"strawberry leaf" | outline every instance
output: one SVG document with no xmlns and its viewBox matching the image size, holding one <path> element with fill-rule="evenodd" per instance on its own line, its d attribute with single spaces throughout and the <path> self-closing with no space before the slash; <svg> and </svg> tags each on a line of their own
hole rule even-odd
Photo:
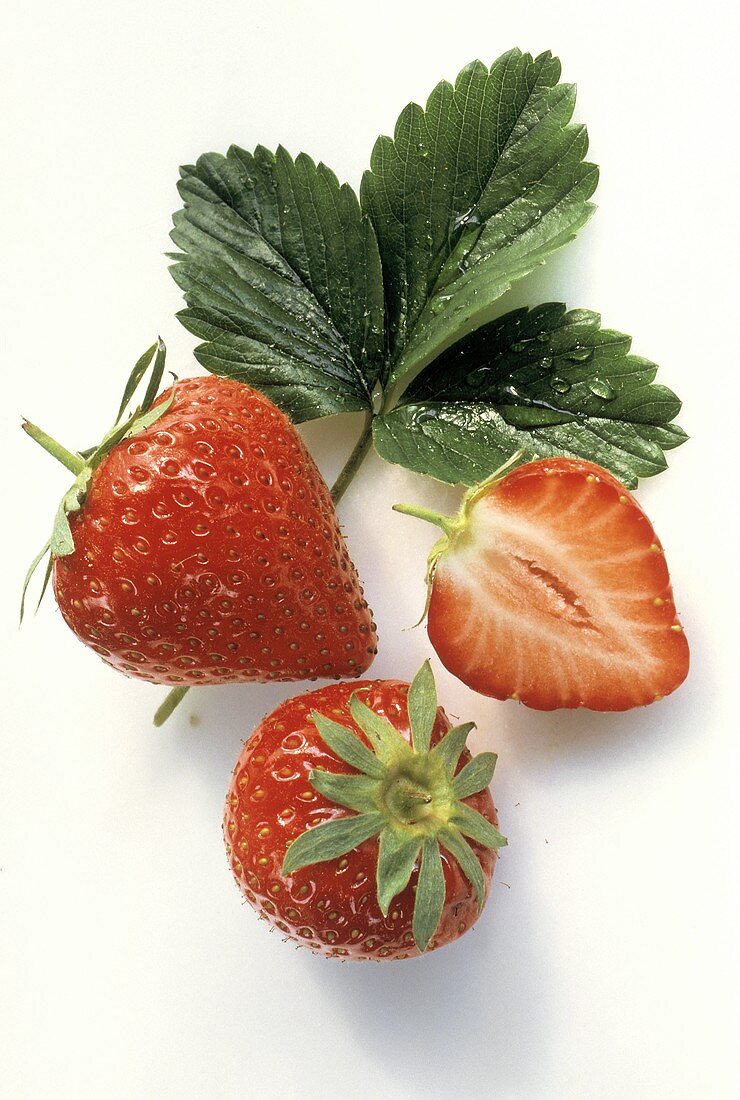
<svg viewBox="0 0 740 1100">
<path fill-rule="evenodd" d="M 371 407 L 373 388 L 381 372 L 384 349 L 384 306 L 380 260 L 373 226 L 361 212 L 356 195 L 347 184 L 341 186 L 330 169 L 301 153 L 294 161 L 282 146 L 273 154 L 261 146 L 251 153 L 232 145 L 225 157 L 214 153 L 201 156 L 196 165 L 183 168 L 179 189 L 185 207 L 175 215 L 172 237 L 181 251 L 171 272 L 185 294 L 187 308 L 177 315 L 186 328 L 204 341 L 195 351 L 196 359 L 213 372 L 245 381 L 264 392 L 296 421 Z"/>
<path fill-rule="evenodd" d="M 361 202 L 375 226 L 383 265 L 391 355 L 390 384 L 417 368 L 479 321 L 491 303 L 577 233 L 594 209 L 588 201 L 598 181 L 598 168 L 583 161 L 589 143 L 584 126 L 569 125 L 575 103 L 575 86 L 559 83 L 561 64 L 547 52 L 536 58 L 512 49 L 488 68 L 477 60 L 462 70 L 453 86 L 444 80 L 431 92 L 424 109 L 412 102 L 403 110 L 392 137 L 380 136 L 361 186 Z"/>
<path fill-rule="evenodd" d="M 576 87 L 560 82 L 561 64 L 548 51 L 535 58 L 515 48 L 488 67 L 477 60 L 434 88 L 423 107 L 411 102 L 400 115 L 392 136 L 378 137 L 358 197 L 323 164 L 259 146 L 251 153 L 233 145 L 225 156 L 209 152 L 181 170 L 180 193 L 184 206 L 174 217 L 174 274 L 188 304 L 178 317 L 202 342 L 194 354 L 208 370 L 247 382 L 266 393 L 297 422 L 353 409 L 367 413 L 364 430 L 331 492 L 338 502 L 372 444 L 386 460 L 450 483 L 476 484 L 520 449 L 528 458 L 572 454 L 604 465 L 629 486 L 666 468 L 665 452 L 687 438 L 673 421 L 681 405 L 671 390 L 653 383 L 656 366 L 629 354 L 629 337 L 601 329 L 598 314 L 552 305 L 515 311 L 487 325 L 496 301 L 514 284 L 574 237 L 592 214 L 598 168 L 585 160 L 589 142 L 585 126 L 572 123 Z"/>
<path fill-rule="evenodd" d="M 652 476 L 667 467 L 663 451 L 681 444 L 687 436 L 673 421 L 680 409 L 680 401 L 668 388 L 654 384 L 656 365 L 630 353 L 630 337 L 600 327 L 600 315 L 583 309 L 566 312 L 565 305 L 552 303 L 531 310 L 519 309 L 485 325 L 446 351 L 414 380 L 393 411 L 375 420 L 374 438 L 377 451 L 387 460 L 450 483 L 476 484 L 520 448 L 529 458 L 574 454 L 605 466 L 631 488 L 639 477 Z"/>
</svg>

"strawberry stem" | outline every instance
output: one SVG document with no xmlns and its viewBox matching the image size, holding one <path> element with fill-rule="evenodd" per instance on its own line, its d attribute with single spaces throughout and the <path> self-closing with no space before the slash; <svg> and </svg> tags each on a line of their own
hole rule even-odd
<svg viewBox="0 0 740 1100">
<path fill-rule="evenodd" d="M 359 439 L 331 489 L 331 496 L 335 505 L 340 501 L 350 484 L 367 454 L 372 444 L 372 424 L 374 415 L 370 410 L 366 415 L 362 433 Z"/>
<path fill-rule="evenodd" d="M 456 517 L 442 514 L 422 506 L 407 504 L 396 504 L 392 506 L 394 511 L 427 521 L 441 528 L 449 538 L 459 527 L 459 522 Z"/>
<path fill-rule="evenodd" d="M 23 430 L 43 448 L 76 476 L 80 474 L 86 467 L 86 462 L 79 454 L 75 454 L 69 451 L 36 425 L 24 418 L 22 425 Z"/>
<path fill-rule="evenodd" d="M 189 686 L 179 686 L 170 690 L 164 700 L 155 713 L 153 722 L 156 727 L 161 727 L 167 720 L 186 695 L 189 690 Z"/>
</svg>

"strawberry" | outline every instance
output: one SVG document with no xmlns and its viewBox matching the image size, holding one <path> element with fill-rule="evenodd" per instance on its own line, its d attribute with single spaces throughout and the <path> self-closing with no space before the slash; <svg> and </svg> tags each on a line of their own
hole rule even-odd
<svg viewBox="0 0 740 1100">
<path fill-rule="evenodd" d="M 74 633 L 111 665 L 129 675 L 161 684 L 182 685 L 358 676 L 369 666 L 376 651 L 375 627 L 341 533 L 329 491 L 299 435 L 284 414 L 262 394 L 236 381 L 210 376 L 182 381 L 115 431 L 94 454 L 81 457 L 65 451 L 30 424 L 26 429 L 77 473 L 77 482 L 62 504 L 51 541 L 54 592 L 63 617 Z M 164 354 L 160 347 L 160 378 Z"/>
<path fill-rule="evenodd" d="M 224 831 L 229 859 L 238 885 L 254 908 L 290 939 L 322 955 L 362 960 L 406 958 L 454 941 L 475 922 L 487 896 L 499 846 L 507 842 L 498 832 L 496 812 L 488 788 L 497 758 L 490 752 L 472 758 L 464 746 L 473 723 L 453 727 L 437 703 L 432 671 L 426 662 L 411 685 L 398 681 L 369 681 L 331 685 L 284 702 L 257 727 L 236 763 L 226 805 Z"/>
<path fill-rule="evenodd" d="M 688 675 L 689 653 L 686 638 L 677 619 L 665 556 L 648 517 L 626 488 L 606 470 L 589 462 L 566 457 L 530 462 L 501 477 L 496 475 L 467 494 L 458 517 L 446 517 L 414 506 L 396 505 L 397 510 L 436 522 L 446 532 L 431 552 L 429 573 L 428 636 L 445 667 L 475 691 L 500 699 L 512 698 L 534 708 L 584 707 L 601 711 L 619 711 L 653 702 L 675 690 Z"/>
</svg>

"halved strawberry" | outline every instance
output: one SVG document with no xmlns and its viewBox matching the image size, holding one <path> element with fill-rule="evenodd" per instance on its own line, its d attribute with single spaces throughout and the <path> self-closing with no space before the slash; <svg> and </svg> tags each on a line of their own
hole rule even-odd
<svg viewBox="0 0 740 1100">
<path fill-rule="evenodd" d="M 687 676 L 690 650 L 677 618 L 664 553 L 646 514 L 624 486 L 600 466 L 576 459 L 558 458 L 531 462 L 468 492 L 458 517 L 442 517 L 414 507 L 398 506 L 398 510 L 436 522 L 446 531 L 430 557 L 429 639 L 446 667 L 475 691 L 501 699 L 514 698 L 533 708 L 583 707 L 603 711 L 618 711 L 647 704 L 675 690 Z"/>
</svg>

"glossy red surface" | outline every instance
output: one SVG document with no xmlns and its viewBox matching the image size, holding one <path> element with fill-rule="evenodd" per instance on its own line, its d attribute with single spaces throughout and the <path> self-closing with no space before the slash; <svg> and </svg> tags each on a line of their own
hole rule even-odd
<svg viewBox="0 0 740 1100">
<path fill-rule="evenodd" d="M 71 630 L 110 664 L 129 675 L 164 684 L 307 679 L 359 676 L 370 664 L 376 651 L 375 627 L 338 524 L 327 487 L 293 425 L 267 398 L 241 383 L 210 376 L 178 383 L 172 407 L 149 429 L 117 446 L 98 468 L 81 511 L 70 518 L 76 553 L 54 561 L 53 581 L 57 602 Z"/>
<path fill-rule="evenodd" d="M 310 826 L 350 813 L 314 790 L 307 776 L 316 766 L 336 773 L 352 774 L 352 770 L 323 744 L 309 715 L 314 709 L 350 728 L 369 743 L 348 712 L 349 699 L 358 689 L 369 708 L 386 717 L 410 741 L 406 698 L 409 684 L 398 681 L 366 681 L 332 685 L 297 697 L 282 704 L 258 726 L 246 744 L 235 768 L 226 804 L 224 831 L 230 863 L 238 885 L 252 906 L 287 937 L 325 956 L 358 959 L 400 959 L 418 955 L 411 929 L 418 866 L 413 872 L 408 887 L 393 900 L 387 918 L 382 915 L 375 893 L 378 841 L 373 837 L 343 858 L 311 866 L 284 877 L 281 868 L 287 846 Z M 449 943 L 471 927 L 479 915 L 473 891 L 457 863 L 442 850 L 446 900 L 441 922 L 427 950 Z M 496 825 L 498 819 L 488 788 L 464 800 Z M 470 842 L 481 862 L 488 894 L 497 853 Z M 440 707 L 432 736 L 434 744 L 452 725 Z M 471 758 L 466 750 L 461 757 L 460 768 Z"/>
</svg>

